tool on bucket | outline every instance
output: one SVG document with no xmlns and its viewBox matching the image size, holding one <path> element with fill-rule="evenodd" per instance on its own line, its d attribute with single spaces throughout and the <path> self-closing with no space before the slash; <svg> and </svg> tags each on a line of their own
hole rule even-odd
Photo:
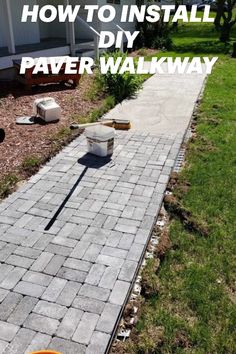
<svg viewBox="0 0 236 354">
<path fill-rule="evenodd" d="M 128 130 L 131 128 L 131 124 L 130 120 L 122 119 L 113 119 L 111 120 L 102 120 L 94 123 L 78 124 L 72 124 L 70 127 L 70 129 L 77 129 L 84 130 L 85 128 L 99 125 L 103 125 L 111 127 L 117 130 Z"/>
</svg>

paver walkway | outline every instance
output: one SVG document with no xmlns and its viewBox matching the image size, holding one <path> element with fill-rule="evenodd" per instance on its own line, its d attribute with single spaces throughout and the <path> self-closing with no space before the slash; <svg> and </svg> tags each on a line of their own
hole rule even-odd
<svg viewBox="0 0 236 354">
<path fill-rule="evenodd" d="M 0 353 L 9 354 L 22 354 L 41 349 L 50 348 L 66 354 L 92 353 L 96 354 L 105 353 L 113 334 L 123 306 L 129 294 L 162 201 L 164 191 L 183 138 L 184 130 L 179 134 L 169 136 L 131 131 L 118 133 L 112 160 L 108 161 L 86 155 L 86 142 L 83 136 L 79 137 L 54 158 L 37 174 L 15 193 L 0 204 Z M 195 99 L 199 93 L 196 89 Z"/>
</svg>

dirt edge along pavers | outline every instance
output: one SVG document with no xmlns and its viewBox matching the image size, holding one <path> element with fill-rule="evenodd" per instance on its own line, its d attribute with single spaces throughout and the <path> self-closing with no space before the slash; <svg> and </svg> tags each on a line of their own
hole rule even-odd
<svg viewBox="0 0 236 354">
<path fill-rule="evenodd" d="M 34 350 L 50 348 L 64 353 L 105 353 L 108 347 L 124 305 L 128 297 L 134 279 L 148 242 L 150 234 L 159 211 L 168 180 L 182 141 L 182 136 L 159 136 L 132 131 L 118 133 L 115 142 L 115 150 L 111 160 L 96 164 L 89 164 L 90 159 L 86 154 L 87 149 L 85 137 L 81 136 L 65 148 L 22 187 L 0 204 L 0 353 L 9 354 L 29 353 Z M 63 206 L 50 228 L 46 229 L 61 204 Z M 83 176 L 74 189 L 79 177 L 84 172 Z"/>
</svg>

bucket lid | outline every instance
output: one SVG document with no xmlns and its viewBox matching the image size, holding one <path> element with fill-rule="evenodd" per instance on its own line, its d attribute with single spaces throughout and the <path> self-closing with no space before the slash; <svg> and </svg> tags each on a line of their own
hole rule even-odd
<svg viewBox="0 0 236 354">
<path fill-rule="evenodd" d="M 95 125 L 97 126 L 87 127 L 85 130 L 85 136 L 89 138 L 96 139 L 103 141 L 105 141 L 114 138 L 115 134 L 115 129 L 113 128 L 101 125 Z"/>
<path fill-rule="evenodd" d="M 23 125 L 32 125 L 36 123 L 36 117 L 34 116 L 22 116 L 24 117 L 20 117 L 16 119 L 16 124 Z"/>
</svg>

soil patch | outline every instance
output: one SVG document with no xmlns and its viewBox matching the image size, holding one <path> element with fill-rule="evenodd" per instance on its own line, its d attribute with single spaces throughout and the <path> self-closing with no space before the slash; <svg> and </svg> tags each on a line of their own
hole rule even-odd
<svg viewBox="0 0 236 354">
<path fill-rule="evenodd" d="M 33 88 L 32 91 L 26 91 L 22 85 L 15 82 L 11 83 L 7 82 L 0 82 L 0 128 L 4 129 L 6 134 L 4 142 L 0 144 L 0 162 L 1 178 L 5 175 L 15 173 L 24 160 L 30 156 L 36 156 L 40 159 L 44 160 L 49 157 L 53 149 L 53 137 L 69 127 L 74 115 L 78 115 L 87 116 L 85 115 L 100 104 L 100 99 L 90 101 L 86 96 L 88 89 L 92 84 L 93 78 L 85 75 L 81 80 L 79 85 L 75 90 L 69 86 L 57 84 L 49 85 L 41 85 Z M 53 97 L 61 107 L 62 111 L 62 117 L 60 122 L 42 125 L 20 126 L 15 123 L 17 117 L 24 116 L 32 116 L 33 104 L 35 99 L 48 96 Z"/>
</svg>

